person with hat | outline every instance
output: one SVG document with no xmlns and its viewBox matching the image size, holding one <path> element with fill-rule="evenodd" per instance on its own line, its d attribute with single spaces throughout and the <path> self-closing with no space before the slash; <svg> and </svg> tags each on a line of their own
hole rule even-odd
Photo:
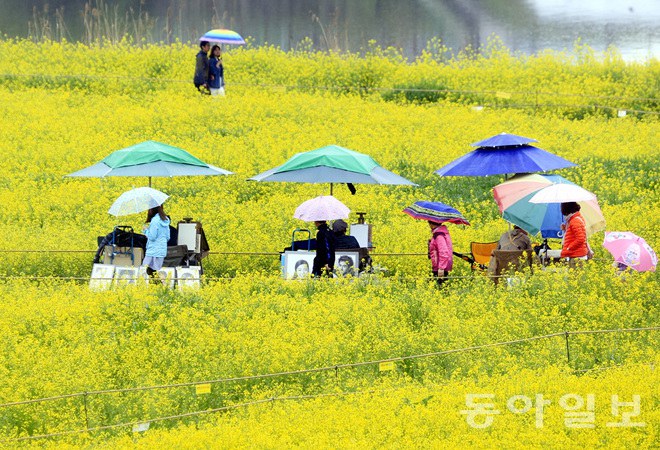
<svg viewBox="0 0 660 450">
<path fill-rule="evenodd" d="M 352 249 L 359 248 L 360 246 L 356 238 L 350 235 L 346 235 L 348 225 L 344 220 L 340 219 L 334 221 L 332 226 L 332 230 L 335 236 L 335 249 Z"/>
</svg>

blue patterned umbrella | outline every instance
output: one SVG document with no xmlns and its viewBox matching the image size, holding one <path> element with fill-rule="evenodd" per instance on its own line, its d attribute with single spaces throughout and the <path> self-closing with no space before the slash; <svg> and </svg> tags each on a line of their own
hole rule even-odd
<svg viewBox="0 0 660 450">
<path fill-rule="evenodd" d="M 447 222 L 457 224 L 470 225 L 466 218 L 457 210 L 441 202 L 417 201 L 412 205 L 404 209 L 403 212 L 416 219 L 431 221 L 439 223 Z"/>
</svg>

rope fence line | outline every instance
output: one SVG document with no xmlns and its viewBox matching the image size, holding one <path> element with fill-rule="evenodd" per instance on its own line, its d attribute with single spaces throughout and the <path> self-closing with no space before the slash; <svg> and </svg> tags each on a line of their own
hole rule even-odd
<svg viewBox="0 0 660 450">
<path fill-rule="evenodd" d="M 97 427 L 66 431 L 40 435 L 36 435 L 6 440 L 5 442 L 14 442 L 55 437 L 89 432 L 100 431 L 116 428 L 139 425 L 143 424 L 203 415 L 236 409 L 250 406 L 278 401 L 305 400 L 319 398 L 333 397 L 353 395 L 361 395 L 395 391 L 403 389 L 400 387 L 393 388 L 373 389 L 357 391 L 347 391 L 332 393 L 326 393 L 288 396 L 272 397 L 210 409 L 197 411 L 170 416 L 147 419 Z"/>
<path fill-rule="evenodd" d="M 406 388 L 397 385 L 397 387 L 328 393 L 272 397 L 215 408 L 167 416 L 95 427 L 51 433 L 47 434 L 27 436 L 5 440 L 4 443 L 34 440 L 101 431 L 131 426 L 147 425 L 147 430 L 151 423 L 199 416 L 262 404 L 278 401 L 306 400 L 311 399 L 355 395 L 361 395 L 396 391 Z M 515 343 L 563 335 L 592 333 L 653 330 L 660 329 L 660 327 L 648 327 L 644 328 L 617 329 L 613 330 L 588 330 L 558 333 L 512 341 L 508 342 Z M 624 365 L 621 364 L 589 369 L 575 370 L 568 373 L 577 374 L 595 371 L 603 371 L 617 368 L 649 366 L 652 370 L 656 368 L 651 364 L 643 364 Z M 478 348 L 508 343 L 502 342 L 473 347 Z M 407 359 L 403 357 L 380 361 L 385 362 Z M 133 429 L 133 432 L 146 431 Z M 448 383 L 441 383 L 442 386 Z"/>
<path fill-rule="evenodd" d="M 27 280 L 38 281 L 42 280 L 59 281 L 83 281 L 87 282 L 91 280 L 98 281 L 109 281 L 113 280 L 122 284 L 136 284 L 127 281 L 136 281 L 147 280 L 147 278 L 120 278 L 80 276 L 58 276 L 54 275 L 50 276 L 6 275 L 0 275 L 0 280 Z M 485 275 L 485 272 L 476 272 L 470 275 L 450 275 L 444 279 L 449 280 L 478 279 L 486 276 L 490 279 L 496 278 L 500 279 L 515 278 L 520 278 L 515 275 L 505 274 L 496 275 L 492 274 Z M 205 277 L 175 277 L 167 278 L 166 281 L 193 281 L 208 282 L 231 281 L 241 278 L 237 276 L 212 277 L 203 276 Z M 438 279 L 432 275 L 425 276 L 403 275 L 396 274 L 389 276 L 382 276 L 382 280 L 403 281 L 429 281 Z M 323 279 L 323 277 L 318 278 L 310 276 L 308 279 L 286 280 L 279 275 L 275 276 L 273 272 L 272 278 L 282 279 L 282 281 L 303 281 L 314 282 Z M 348 279 L 352 280 L 369 279 L 365 276 L 355 277 L 346 277 L 326 278 L 330 280 Z M 378 276 L 380 274 L 372 274 Z"/>
<path fill-rule="evenodd" d="M 391 388 L 374 389 L 355 391 L 345 391 L 333 393 L 324 393 L 292 396 L 274 397 L 235 404 L 217 408 L 197 411 L 175 415 L 140 420 L 98 427 L 75 430 L 39 435 L 28 436 L 7 440 L 3 442 L 14 442 L 40 439 L 112 429 L 116 428 L 146 424 L 168 420 L 178 419 L 203 415 L 225 411 L 278 401 L 304 400 L 311 399 L 343 396 L 372 394 L 397 391 L 405 388 L 403 387 L 395 387 Z M 649 366 L 653 371 L 655 368 L 654 364 L 619 364 L 608 366 L 589 369 L 584 369 L 571 371 L 572 374 L 582 374 L 588 372 L 602 371 L 626 367 L 642 367 Z M 423 390 L 419 387 L 412 386 L 407 388 L 414 390 Z M 425 392 L 431 392 L 436 391 L 436 389 L 425 389 Z M 445 386 L 449 383 L 439 383 Z"/>
<path fill-rule="evenodd" d="M 67 253 L 78 254 L 83 253 L 87 254 L 94 253 L 98 250 L 54 250 L 56 249 L 32 250 L 4 249 L 0 249 L 0 253 Z M 281 256 L 283 252 L 245 252 L 209 251 L 208 255 L 237 256 Z M 429 254 L 420 252 L 403 252 L 381 253 L 377 253 L 369 253 L 370 256 L 379 257 L 425 257 Z M 598 261 L 607 259 L 601 258 L 592 258 L 592 260 Z"/>
<path fill-rule="evenodd" d="M 422 389 L 418 386 L 405 387 L 397 386 L 397 387 L 328 393 L 272 397 L 205 410 L 201 410 L 180 414 L 128 422 L 97 427 L 66 431 L 52 433 L 39 435 L 28 436 L 6 440 L 3 442 L 15 442 L 42 439 L 68 435 L 86 433 L 131 426 L 133 427 L 146 424 L 189 417 L 193 417 L 242 408 L 246 408 L 251 406 L 279 401 L 283 401 L 304 400 L 322 398 L 356 395 L 361 395 L 390 392 L 398 391 L 403 389 L 418 390 L 422 390 L 426 393 L 431 392 L 437 392 L 438 389 Z M 596 368 L 571 371 L 572 374 L 594 371 L 603 371 L 617 368 L 628 367 L 639 367 L 648 366 L 653 370 L 654 364 L 639 364 L 623 365 L 622 364 Z M 445 386 L 449 383 L 439 383 L 437 387 L 441 386 Z"/>
<path fill-rule="evenodd" d="M 195 386 L 205 384 L 217 384 L 242 381 L 247 381 L 295 375 L 308 374 L 333 371 L 337 372 L 341 369 L 355 368 L 389 362 L 412 360 L 439 356 L 505 346 L 547 339 L 561 336 L 567 338 L 572 335 L 591 334 L 624 333 L 647 331 L 660 331 L 660 326 L 651 326 L 648 327 L 595 330 L 564 331 L 544 335 L 460 348 L 420 354 L 391 357 L 382 359 L 332 365 L 307 369 L 302 369 L 264 374 L 235 377 L 162 385 L 146 386 L 130 388 L 97 390 L 81 392 L 49 397 L 0 404 L 0 408 L 59 400 L 76 397 L 146 391 Z"/>
</svg>

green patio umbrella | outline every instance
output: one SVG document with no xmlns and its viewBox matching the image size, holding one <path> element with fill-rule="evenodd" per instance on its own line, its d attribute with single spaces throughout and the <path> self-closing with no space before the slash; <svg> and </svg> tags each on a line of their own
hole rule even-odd
<svg viewBox="0 0 660 450">
<path fill-rule="evenodd" d="M 155 141 L 146 141 L 129 147 L 115 151 L 99 162 L 89 167 L 67 175 L 69 177 L 95 177 L 99 178 L 111 176 L 132 177 L 138 177 L 145 176 L 149 177 L 149 186 L 151 186 L 151 177 L 196 176 L 205 176 L 228 175 L 233 173 L 228 171 L 205 163 L 183 149 Z"/>
<path fill-rule="evenodd" d="M 333 183 L 345 183 L 349 185 L 349 189 L 354 192 L 353 184 L 417 185 L 404 178 L 381 167 L 374 159 L 367 155 L 335 145 L 330 145 L 314 150 L 296 154 L 280 166 L 274 168 L 259 174 L 249 179 L 253 181 L 276 182 L 323 183 L 330 183 L 330 195 L 332 195 Z"/>
</svg>

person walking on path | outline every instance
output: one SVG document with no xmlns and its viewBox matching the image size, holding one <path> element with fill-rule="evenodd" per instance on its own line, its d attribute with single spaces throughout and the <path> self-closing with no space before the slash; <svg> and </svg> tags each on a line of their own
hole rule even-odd
<svg viewBox="0 0 660 450">
<path fill-rule="evenodd" d="M 225 96 L 224 83 L 224 71 L 221 53 L 221 49 L 219 45 L 212 45 L 209 61 L 209 72 L 208 87 L 212 96 Z"/>
<path fill-rule="evenodd" d="M 210 47 L 210 43 L 207 41 L 200 41 L 200 50 L 196 56 L 196 61 L 194 77 L 194 84 L 200 93 L 205 94 L 209 94 L 208 90 L 209 66 L 208 54 Z"/>
<path fill-rule="evenodd" d="M 433 274 L 436 279 L 438 286 L 441 286 L 447 278 L 449 273 L 453 267 L 453 248 L 451 239 L 447 227 L 441 223 L 428 221 L 432 233 L 432 237 L 429 241 L 428 248 L 428 253 L 431 260 Z"/>
</svg>

